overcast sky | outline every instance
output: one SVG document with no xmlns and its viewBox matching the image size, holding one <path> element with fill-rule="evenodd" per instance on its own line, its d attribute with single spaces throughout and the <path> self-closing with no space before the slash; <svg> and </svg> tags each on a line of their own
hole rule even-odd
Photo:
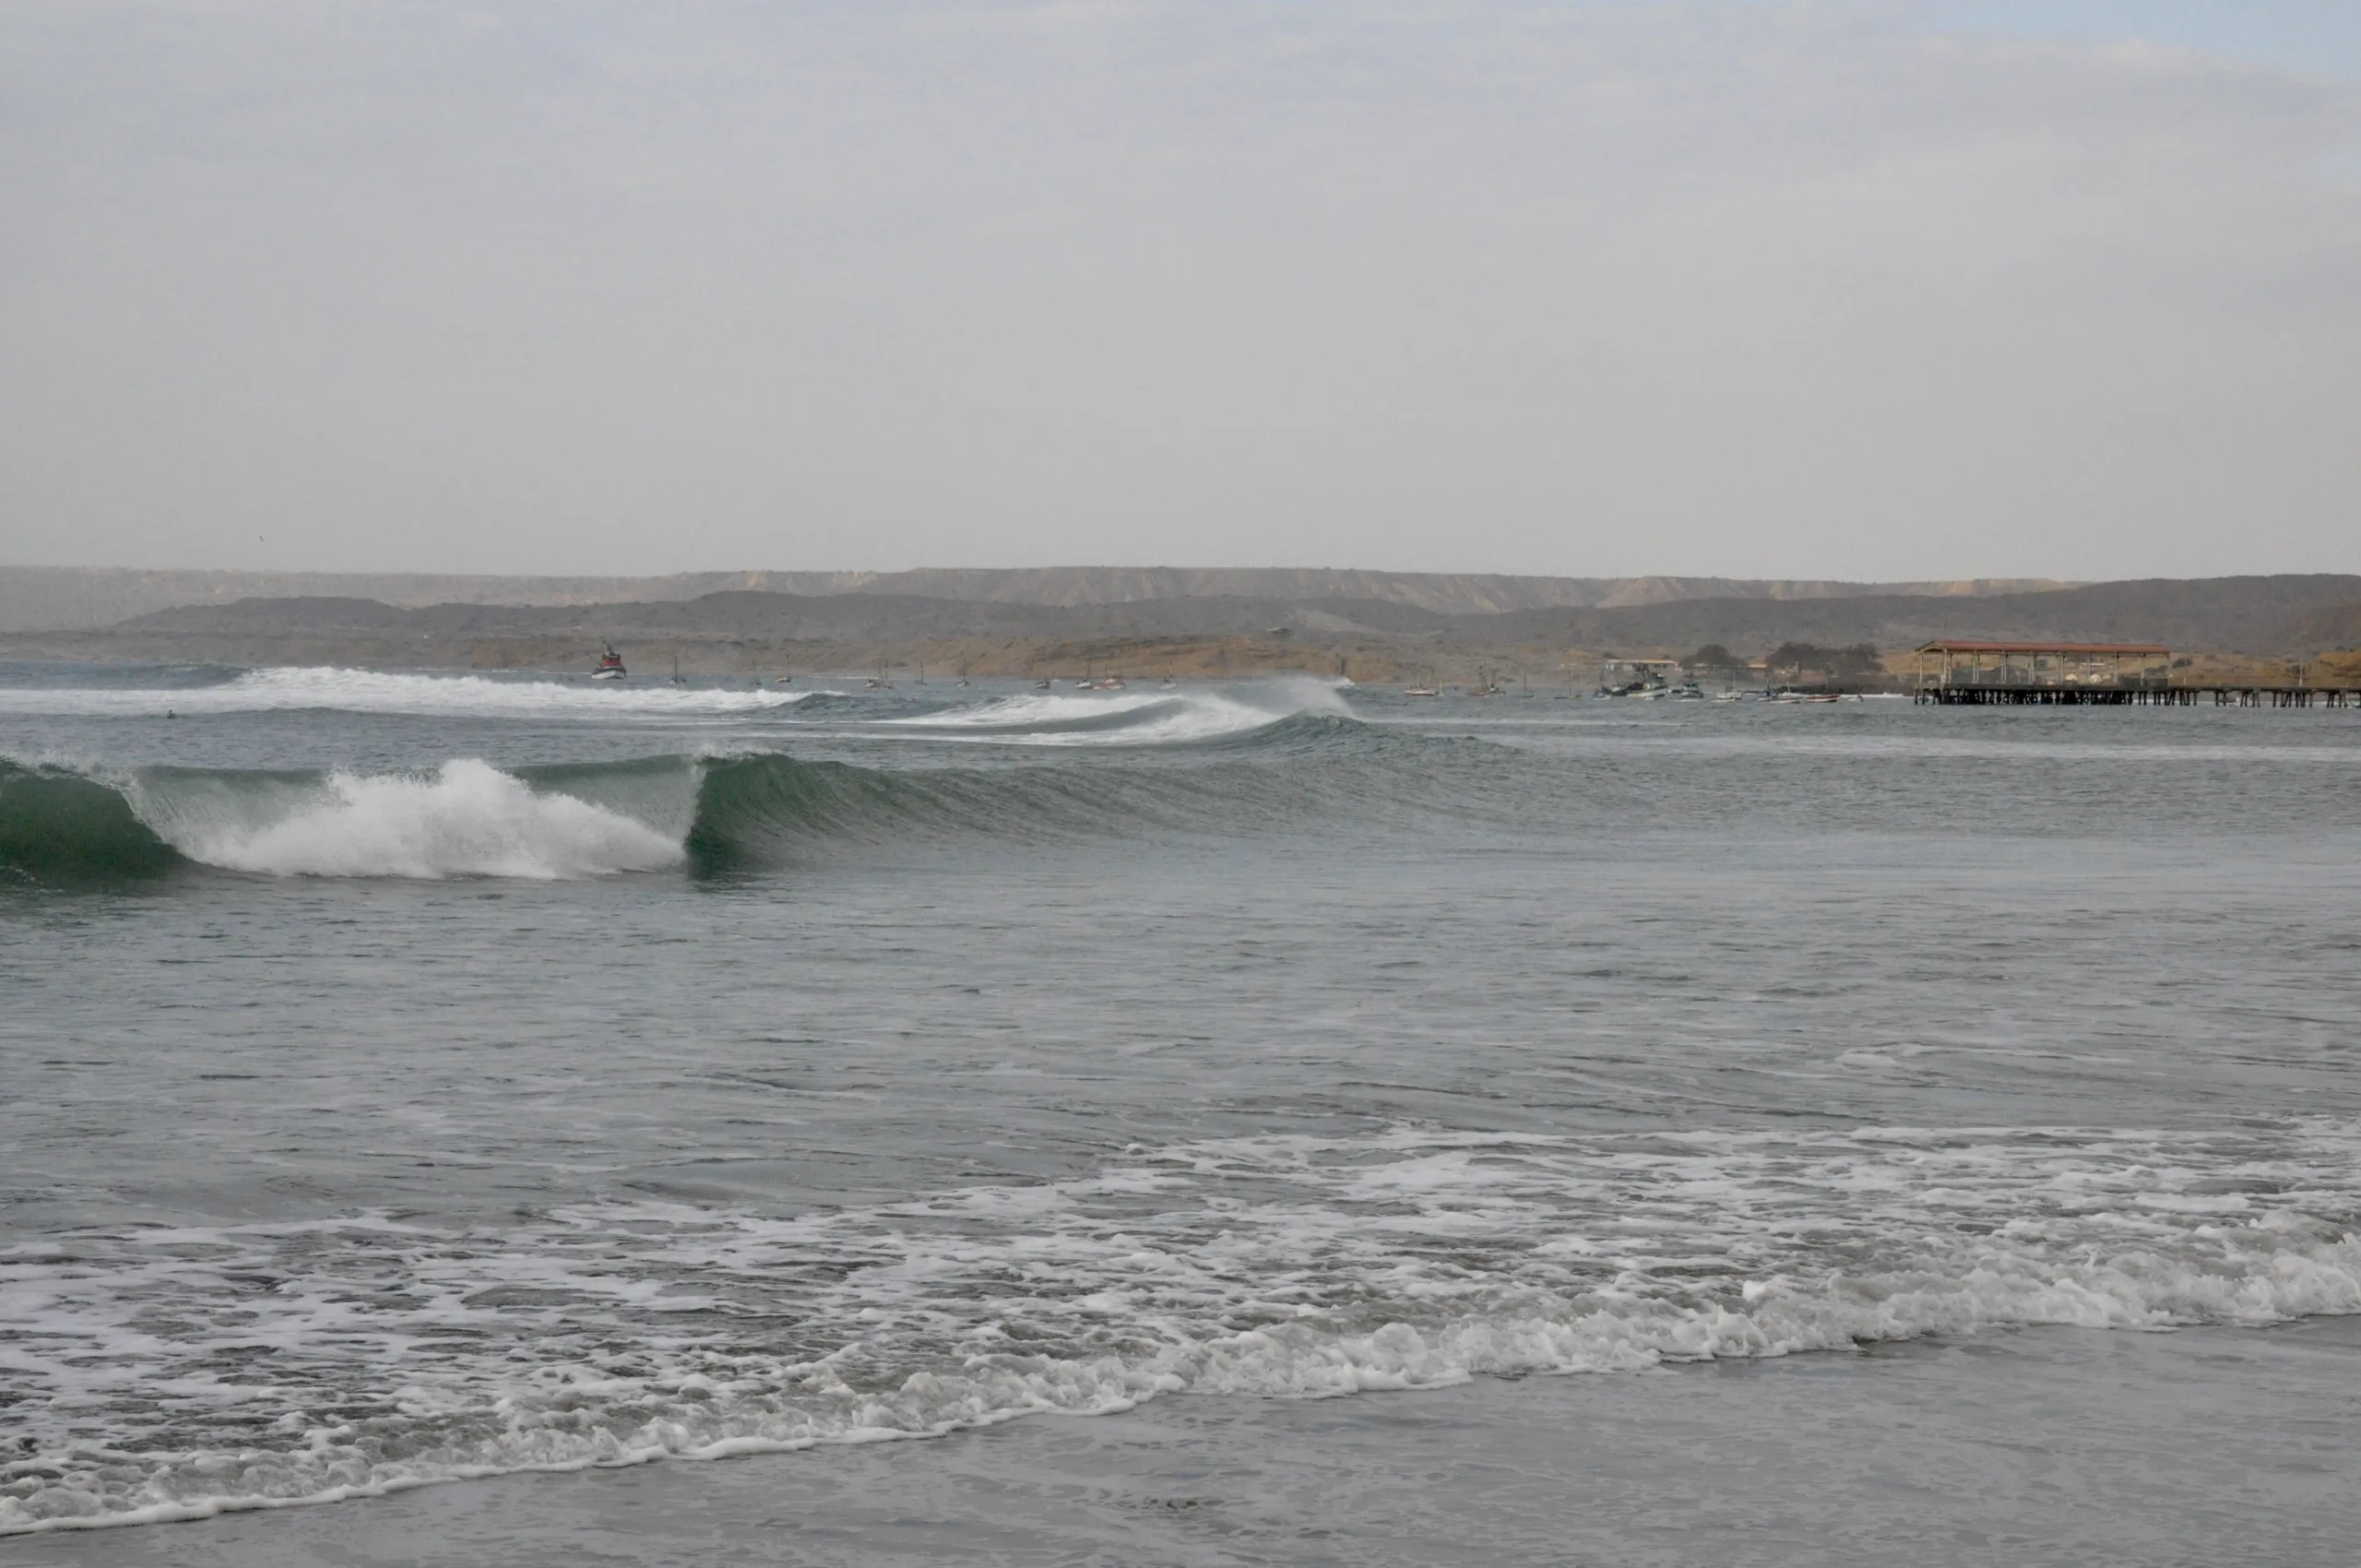
<svg viewBox="0 0 2361 1568">
<path fill-rule="evenodd" d="M 1897 0 L 1618 4 L 760 3 L 441 0 L 0 0 L 0 563 L 573 572 L 1109 564 L 1358 565 L 1412 569 L 1892 578 L 2361 570 L 2361 5 L 2352 0 Z"/>
</svg>

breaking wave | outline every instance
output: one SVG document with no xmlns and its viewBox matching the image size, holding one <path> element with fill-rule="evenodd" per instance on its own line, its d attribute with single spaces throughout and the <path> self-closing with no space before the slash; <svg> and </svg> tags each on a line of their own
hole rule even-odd
<svg viewBox="0 0 2361 1568">
<path fill-rule="evenodd" d="M 322 667 L 254 669 L 214 683 L 164 686 L 30 686 L 0 688 L 0 713 L 141 717 L 172 712 L 188 716 L 313 709 L 425 717 L 555 718 L 707 718 L 738 716 L 788 708 L 809 699 L 810 692 L 540 679 L 499 679 L 475 675 L 431 675 Z"/>
<path fill-rule="evenodd" d="M 1113 740 L 1133 745 L 1202 742 L 1254 732 L 1292 717 L 1313 715 L 1342 719 L 1352 717 L 1334 683 L 1301 677 L 1241 684 L 1228 690 L 1126 692 L 1120 695 L 1051 692 L 1011 695 L 946 711 L 886 720 L 881 727 L 943 740 L 1052 746 L 1086 745 Z"/>
<path fill-rule="evenodd" d="M 456 759 L 429 773 L 364 776 L 338 771 L 322 775 L 174 768 L 143 769 L 112 779 L 58 767 L 0 763 L 0 869 L 34 881 L 160 874 L 190 864 L 272 875 L 411 877 L 481 876 L 555 879 L 656 869 L 681 862 L 689 823 L 686 810 L 666 822 L 664 790 L 606 792 L 636 795 L 629 808 L 589 792 L 540 788 L 477 759 Z M 680 804 L 694 809 L 694 777 L 685 764 L 670 766 Z"/>
<path fill-rule="evenodd" d="M 1100 1414 L 1175 1391 L 1297 1396 L 1436 1386 L 1487 1374 L 1607 1372 L 2049 1324 L 2132 1330 L 2361 1312 L 2361 1127 L 2319 1120 L 2225 1132 L 1874 1129 L 1845 1134 L 1699 1133 L 1562 1137 L 1402 1128 L 1360 1137 L 1273 1135 L 1130 1148 L 1074 1181 L 953 1189 L 903 1202 L 793 1215 L 644 1201 L 587 1204 L 495 1231 L 436 1227 L 378 1213 L 298 1223 L 86 1232 L 0 1253 L 27 1454 L 0 1463 L 0 1534 L 159 1520 L 388 1491 L 442 1479 L 927 1436 L 1041 1411 Z"/>
<path fill-rule="evenodd" d="M 326 667 L 281 667 L 167 683 L 0 686 L 0 714 L 131 718 L 191 717 L 306 710 L 433 718 L 542 719 L 645 721 L 739 719 L 771 715 L 854 718 L 878 735 L 1053 746 L 1114 742 L 1132 745 L 1185 743 L 1245 733 L 1297 715 L 1348 716 L 1336 683 L 1299 676 L 1118 692 L 1049 691 L 945 703 L 909 692 L 888 695 L 813 688 L 748 687 L 392 672 Z"/>
<path fill-rule="evenodd" d="M 1226 691 L 1018 695 L 909 713 L 908 699 L 867 700 L 840 694 L 678 690 L 603 691 L 590 686 L 324 670 L 271 670 L 172 692 L 109 688 L 30 689 L 2 695 L 160 710 L 168 698 L 177 713 L 331 701 L 340 707 L 452 714 L 475 710 L 732 714 L 809 702 L 817 735 L 854 735 L 867 742 L 991 742 L 1005 745 L 1100 748 L 1086 766 L 873 767 L 761 751 L 663 755 L 625 762 L 503 768 L 465 756 L 425 771 L 310 773 L 164 766 L 106 770 L 0 760 L 0 873 L 35 880 L 158 875 L 189 864 L 267 875 L 579 878 L 693 863 L 703 870 L 920 836 L 982 835 L 1020 839 L 1315 817 L 1376 780 L 1287 765 L 1358 739 L 1366 754 L 1437 745 L 1419 737 L 1382 737 L 1349 716 L 1333 684 L 1303 679 L 1245 683 Z M 1406 775 L 1395 784 L 1442 796 L 1451 789 L 1446 767 L 1423 785 Z M 1156 757 L 1154 766 L 1123 766 L 1124 754 Z"/>
<path fill-rule="evenodd" d="M 132 785 L 134 814 L 188 859 L 225 869 L 280 875 L 441 877 L 466 875 L 552 879 L 656 869 L 682 860 L 680 837 L 616 810 L 562 792 L 540 791 L 480 760 L 459 758 L 427 776 L 359 776 L 337 771 L 315 782 L 287 783 L 247 778 L 226 789 L 223 778 L 178 775 L 169 787 L 151 776 Z"/>
<path fill-rule="evenodd" d="M 1315 825 L 1348 814 L 1397 813 L 1407 818 L 1466 806 L 1448 764 L 1388 768 L 1385 754 L 1406 747 L 1447 752 L 1445 743 L 1372 734 L 1352 720 L 1296 717 L 1216 740 L 1191 759 L 1157 766 L 879 767 L 761 752 L 500 769 L 479 758 L 455 758 L 432 770 L 372 774 L 153 767 L 111 772 L 0 761 L 0 873 L 37 882 L 157 876 L 192 866 L 280 876 L 578 878 L 689 864 L 703 871 L 950 837 L 1039 841 L 1162 831 L 1236 833 L 1275 824 Z M 1334 766 L 1340 746 L 1360 752 L 1349 766 Z"/>
</svg>

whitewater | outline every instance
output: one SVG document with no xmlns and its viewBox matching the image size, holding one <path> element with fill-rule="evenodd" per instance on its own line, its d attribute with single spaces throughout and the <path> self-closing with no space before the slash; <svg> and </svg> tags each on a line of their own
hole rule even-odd
<svg viewBox="0 0 2361 1568">
<path fill-rule="evenodd" d="M 573 678 L 425 674 L 319 667 L 284 667 L 239 671 L 176 671 L 177 679 L 143 684 L 25 684 L 0 689 L 0 715 L 147 718 L 184 713 L 193 716 L 313 711 L 426 717 L 599 719 L 622 715 L 643 720 L 760 713 L 790 707 L 814 695 L 812 691 L 648 683 L 633 687 Z"/>
<path fill-rule="evenodd" d="M 0 1546 L 13 1559 L 273 1562 L 411 1555 L 522 1562 L 727 1556 L 884 1560 L 1560 1561 L 1796 1561 L 2033 1562 L 2336 1561 L 2361 1316 L 2361 722 L 2334 709 L 2031 712 L 1430 698 L 1304 679 L 1044 693 L 1028 683 L 628 685 L 617 693 L 551 677 L 35 666 L 0 670 Z M 1848 1543 L 1793 1514 L 1834 1496 L 1885 1534 Z M 2053 1508 L 2043 1475 L 2098 1465 L 2079 1508 Z M 1691 1535 L 1703 1497 L 1767 1524 Z"/>
</svg>

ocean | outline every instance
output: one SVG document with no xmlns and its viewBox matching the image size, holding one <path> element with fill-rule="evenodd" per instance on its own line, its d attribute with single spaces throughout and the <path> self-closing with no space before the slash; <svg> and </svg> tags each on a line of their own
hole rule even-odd
<svg viewBox="0 0 2361 1568">
<path fill-rule="evenodd" d="M 1437 700 L 1302 679 L 1080 689 L 801 678 L 792 686 L 266 668 L 0 666 L 0 1562 L 2345 1562 L 2361 1518 L 2361 716 L 2336 710 L 1981 708 L 1584 699 L 1554 689 Z"/>
</svg>

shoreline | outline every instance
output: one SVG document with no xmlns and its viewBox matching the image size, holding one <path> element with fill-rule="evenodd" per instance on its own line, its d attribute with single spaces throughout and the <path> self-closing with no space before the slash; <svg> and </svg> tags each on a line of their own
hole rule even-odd
<svg viewBox="0 0 2361 1568">
<path fill-rule="evenodd" d="M 712 1561 L 935 1562 L 1066 1560 L 1229 1561 L 1236 1550 L 1308 1563 L 1622 1562 L 1942 1565 L 2238 1561 L 2329 1564 L 2361 1525 L 2361 1502 L 2341 1479 L 2342 1432 L 2361 1360 L 2361 1316 L 2314 1316 L 2267 1326 L 2200 1325 L 2157 1333 L 2047 1325 L 1748 1360 L 1670 1364 L 1654 1372 L 1475 1379 L 1444 1386 L 1314 1399 L 1171 1394 L 1112 1414 L 1034 1417 L 908 1441 L 443 1480 L 385 1494 L 150 1524 L 19 1535 L 0 1542 L 0 1560 L 31 1564 L 87 1562 L 100 1535 L 111 1562 L 211 1568 L 296 1568 L 481 1560 L 519 1568 Z"/>
</svg>

